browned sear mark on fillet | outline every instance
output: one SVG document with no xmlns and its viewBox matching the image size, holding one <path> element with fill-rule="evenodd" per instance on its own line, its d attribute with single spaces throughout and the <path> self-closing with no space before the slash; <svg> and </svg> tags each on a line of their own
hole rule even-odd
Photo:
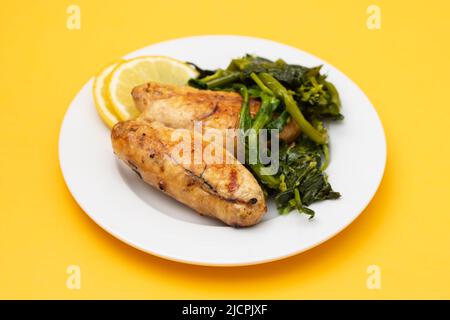
<svg viewBox="0 0 450 320">
<path fill-rule="evenodd" d="M 228 192 L 232 193 L 236 191 L 239 187 L 239 184 L 237 180 L 237 173 L 235 170 L 231 170 L 229 177 L 228 190 Z"/>
<path fill-rule="evenodd" d="M 201 121 L 211 116 L 218 111 L 219 108 L 217 104 L 215 104 L 213 109 L 209 112 L 203 115 L 198 116 L 196 120 L 195 118 L 196 121 Z"/>
</svg>

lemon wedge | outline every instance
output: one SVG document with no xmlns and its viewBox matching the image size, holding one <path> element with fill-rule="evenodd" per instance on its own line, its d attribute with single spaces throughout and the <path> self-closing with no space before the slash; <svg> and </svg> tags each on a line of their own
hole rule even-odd
<svg viewBox="0 0 450 320">
<path fill-rule="evenodd" d="M 119 121 L 119 120 L 110 101 L 109 100 L 107 92 L 107 79 L 111 72 L 120 62 L 117 62 L 110 65 L 103 69 L 95 76 L 93 84 L 93 95 L 96 109 L 102 120 L 111 128 Z"/>
<path fill-rule="evenodd" d="M 144 56 L 125 61 L 116 66 L 108 78 L 107 81 L 108 88 L 107 93 L 113 107 L 120 120 L 125 120 L 132 119 L 139 115 L 139 111 L 135 108 L 131 93 L 132 89 L 137 86 L 149 82 L 157 82 L 166 84 L 185 85 L 189 79 L 197 77 L 198 73 L 193 67 L 181 61 L 166 57 L 158 56 Z"/>
</svg>

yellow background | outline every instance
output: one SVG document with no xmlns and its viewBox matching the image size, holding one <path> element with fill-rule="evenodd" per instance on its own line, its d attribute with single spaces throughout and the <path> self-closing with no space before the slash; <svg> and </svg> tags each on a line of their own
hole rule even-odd
<svg viewBox="0 0 450 320">
<path fill-rule="evenodd" d="M 287 298 L 291 299 L 342 298 L 450 298 L 450 204 L 449 134 L 450 18 L 450 1 L 333 1 L 220 1 L 216 0 L 194 1 L 95 1 L 91 0 L 73 1 L 28 0 L 24 1 L 2 1 L 0 15 L 0 298 Z M 388 160 L 385 175 L 378 193 L 360 218 L 342 233 L 319 247 L 289 259 L 258 266 L 234 268 L 214 268 L 185 265 L 156 258 L 131 248 L 112 237 L 91 221 L 76 204 L 65 185 L 59 168 L 57 146 L 60 125 L 69 103 L 84 83 L 104 65 L 131 51 L 163 40 L 200 34 L 239 34 L 268 38 L 297 47 L 323 58 L 343 71 L 363 89 L 376 107 L 384 125 L 388 143 Z M 82 273 L 82 289 L 72 291 L 66 288 L 66 267 L 71 264 L 80 265 Z M 366 267 L 372 264 L 380 266 L 382 273 L 382 290 L 367 290 L 366 285 Z M 366 9 L 371 4 L 378 4 L 382 11 L 382 30 L 368 30 Z M 81 30 L 68 30 L 66 9 L 71 3 L 81 7 Z"/>
</svg>

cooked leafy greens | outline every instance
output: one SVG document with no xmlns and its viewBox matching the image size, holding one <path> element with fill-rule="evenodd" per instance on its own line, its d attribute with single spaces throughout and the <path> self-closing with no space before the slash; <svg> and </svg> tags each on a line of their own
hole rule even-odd
<svg viewBox="0 0 450 320">
<path fill-rule="evenodd" d="M 279 214 L 285 214 L 295 209 L 312 217 L 314 213 L 308 206 L 316 201 L 339 198 L 340 194 L 332 189 L 325 172 L 329 162 L 328 134 L 323 121 L 343 120 L 339 95 L 334 85 L 326 79 L 326 75 L 320 74 L 321 66 L 311 68 L 287 63 L 280 59 L 273 61 L 253 55 L 247 55 L 241 58 L 233 59 L 226 69 L 206 70 L 192 64 L 199 72 L 199 77 L 189 80 L 189 85 L 201 89 L 233 91 L 240 93 L 243 99 L 239 122 L 239 128 L 246 132 L 251 129 L 257 132 L 262 129 L 276 129 L 281 131 L 289 121 L 295 121 L 302 132 L 297 140 L 289 144 L 281 142 L 279 154 L 279 168 L 276 174 L 267 174 L 266 166 L 259 162 L 250 164 L 246 159 L 245 163 L 252 171 L 267 193 L 274 196 Z M 254 117 L 250 115 L 249 98 L 259 98 L 262 104 Z M 249 147 L 245 135 L 241 138 L 247 151 Z"/>
<path fill-rule="evenodd" d="M 322 147 L 309 140 L 302 135 L 295 145 L 283 145 L 280 151 L 280 178 L 281 182 L 279 190 L 275 197 L 277 208 L 281 214 L 287 213 L 296 208 L 301 212 L 313 216 L 314 212 L 310 209 L 306 207 L 316 201 L 330 199 L 337 199 L 341 195 L 337 192 L 333 191 L 323 170 L 323 164 L 327 159 Z"/>
</svg>

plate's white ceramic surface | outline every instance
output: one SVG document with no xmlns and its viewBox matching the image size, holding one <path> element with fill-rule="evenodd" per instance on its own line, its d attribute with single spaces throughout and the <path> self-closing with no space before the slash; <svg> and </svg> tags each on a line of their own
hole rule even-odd
<svg viewBox="0 0 450 320">
<path fill-rule="evenodd" d="M 92 79 L 83 87 L 72 102 L 65 116 L 60 133 L 59 148 L 60 165 L 66 182 L 73 196 L 86 213 L 99 225 L 113 235 L 132 246 L 152 254 L 169 259 L 194 264 L 227 266 L 256 264 L 280 259 L 302 252 L 319 244 L 335 235 L 351 223 L 362 211 L 374 195 L 383 175 L 386 158 L 386 145 L 383 129 L 375 110 L 363 92 L 348 78 L 334 67 L 319 59 L 298 49 L 268 40 L 237 36 L 199 36 L 168 41 L 150 46 L 129 54 L 126 58 L 144 55 L 163 55 L 194 63 L 206 68 L 226 67 L 230 59 L 249 53 L 257 54 L 271 59 L 282 58 L 288 62 L 309 66 L 324 65 L 323 69 L 340 92 L 345 118 L 341 123 L 331 125 L 330 129 L 332 161 L 328 170 L 330 182 L 335 190 L 341 192 L 342 198 L 336 201 L 325 201 L 311 205 L 317 216 L 311 221 L 295 212 L 284 216 L 278 216 L 273 204 L 269 203 L 269 211 L 263 222 L 251 228 L 235 229 L 201 216 L 160 192 L 143 183 L 135 174 L 116 159 L 112 152 L 109 131 L 96 114 L 91 91 Z"/>
</svg>

